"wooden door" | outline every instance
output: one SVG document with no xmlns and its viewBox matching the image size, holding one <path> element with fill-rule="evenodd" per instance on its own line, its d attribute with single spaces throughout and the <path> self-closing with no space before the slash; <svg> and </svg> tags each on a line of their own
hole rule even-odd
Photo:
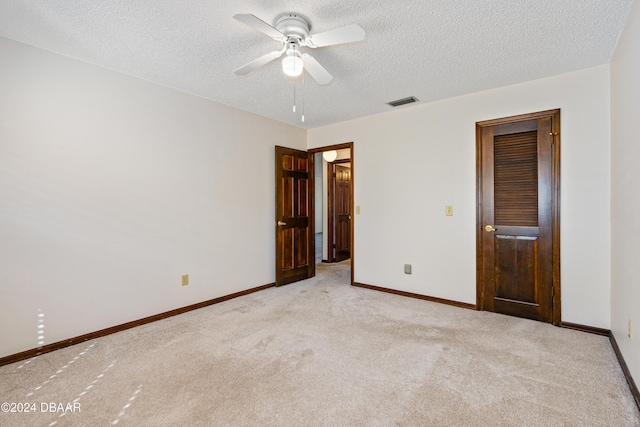
<svg viewBox="0 0 640 427">
<path fill-rule="evenodd" d="M 315 264 L 315 246 L 313 236 L 313 225 L 310 217 L 313 207 L 313 190 L 311 186 L 312 164 L 308 152 L 275 146 L 276 202 L 276 257 L 276 287 L 308 278 L 314 276 Z"/>
<path fill-rule="evenodd" d="M 351 172 L 350 168 L 336 164 L 335 167 L 335 193 L 334 191 L 335 199 L 335 239 L 335 262 L 343 261 L 351 257 L 350 243 L 351 229 L 351 217 L 350 182 Z"/>
<path fill-rule="evenodd" d="M 477 123 L 478 180 L 478 309 L 560 324 L 559 274 L 559 212 L 558 208 L 559 182 L 559 110 L 544 112 Z"/>
</svg>

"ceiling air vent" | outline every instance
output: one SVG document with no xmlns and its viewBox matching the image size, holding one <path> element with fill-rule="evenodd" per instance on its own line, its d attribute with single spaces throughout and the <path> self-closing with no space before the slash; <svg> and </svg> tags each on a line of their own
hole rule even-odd
<svg viewBox="0 0 640 427">
<path fill-rule="evenodd" d="M 419 101 L 418 99 L 412 96 L 405 98 L 389 102 L 387 104 L 393 107 L 397 107 L 403 105 L 413 103 Z"/>
</svg>

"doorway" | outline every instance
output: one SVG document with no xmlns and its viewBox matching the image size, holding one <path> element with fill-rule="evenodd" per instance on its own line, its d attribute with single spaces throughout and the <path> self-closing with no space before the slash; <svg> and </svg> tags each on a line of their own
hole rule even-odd
<svg viewBox="0 0 640 427">
<path fill-rule="evenodd" d="M 339 238 L 343 239 L 342 247 L 348 247 L 348 256 L 345 256 L 345 250 L 340 251 L 343 260 L 340 264 L 347 263 L 350 267 L 350 283 L 354 283 L 354 218 L 352 214 L 354 210 L 354 166 L 355 162 L 353 142 L 340 144 L 320 147 L 308 150 L 317 159 L 315 163 L 316 171 L 315 177 L 318 177 L 317 169 L 322 169 L 322 176 L 315 179 L 322 179 L 323 185 L 321 192 L 316 191 L 315 202 L 322 205 L 320 209 L 316 206 L 315 212 L 321 211 L 322 221 L 316 221 L 317 226 L 316 231 L 321 233 L 322 244 L 323 248 L 322 265 L 327 266 L 334 265 L 335 257 L 331 261 L 330 254 L 335 254 L 333 247 L 336 242 L 335 229 L 336 220 L 335 209 L 336 203 L 332 202 L 335 197 L 329 195 L 329 189 L 334 188 L 329 170 L 333 171 L 336 166 L 349 167 L 348 181 L 341 187 L 347 194 L 343 198 L 345 205 L 338 210 L 344 219 L 350 220 L 348 229 L 343 227 L 343 232 Z M 322 153 L 334 150 L 337 157 L 330 162 L 323 160 Z M 329 210 L 333 212 L 334 224 L 330 224 Z"/>
<path fill-rule="evenodd" d="M 476 123 L 477 184 L 477 309 L 537 320 L 560 325 L 560 212 L 559 207 L 560 179 L 560 109 L 539 112 Z"/>
<path fill-rule="evenodd" d="M 323 216 L 323 224 L 327 216 L 317 209 L 317 204 L 323 199 L 315 197 L 327 193 L 317 188 L 317 180 L 324 178 L 319 176 L 318 169 L 326 170 L 316 154 L 334 150 L 344 152 L 349 164 L 348 180 L 342 191 L 347 193 L 345 211 L 349 219 L 350 227 L 340 235 L 344 247 L 348 249 L 348 256 L 343 263 L 350 263 L 350 283 L 354 282 L 354 237 L 352 221 L 354 184 L 353 179 L 354 161 L 353 142 L 317 148 L 306 151 L 296 150 L 276 146 L 275 161 L 275 170 L 276 215 L 275 222 L 276 244 L 275 250 L 276 286 L 291 283 L 314 276 L 316 268 L 316 251 L 315 230 L 321 226 L 316 224 L 317 215 Z M 323 225 L 323 235 L 327 231 Z M 341 255 L 345 254 L 343 249 Z"/>
</svg>

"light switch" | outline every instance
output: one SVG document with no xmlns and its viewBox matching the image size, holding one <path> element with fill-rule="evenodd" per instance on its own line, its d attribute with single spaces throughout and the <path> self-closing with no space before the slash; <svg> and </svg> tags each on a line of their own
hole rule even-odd
<svg viewBox="0 0 640 427">
<path fill-rule="evenodd" d="M 453 206 L 449 205 L 445 207 L 446 216 L 453 216 Z"/>
<path fill-rule="evenodd" d="M 355 212 L 356 214 L 360 214 L 360 206 L 358 205 L 356 206 L 355 207 Z"/>
</svg>

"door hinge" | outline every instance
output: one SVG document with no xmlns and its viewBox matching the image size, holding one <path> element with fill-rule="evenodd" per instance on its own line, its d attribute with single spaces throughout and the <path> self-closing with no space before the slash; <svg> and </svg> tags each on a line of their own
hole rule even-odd
<svg viewBox="0 0 640 427">
<path fill-rule="evenodd" d="M 549 134 L 551 137 L 551 144 L 554 144 L 555 142 L 555 137 L 559 134 L 556 132 L 557 133 L 552 132 Z"/>
</svg>

